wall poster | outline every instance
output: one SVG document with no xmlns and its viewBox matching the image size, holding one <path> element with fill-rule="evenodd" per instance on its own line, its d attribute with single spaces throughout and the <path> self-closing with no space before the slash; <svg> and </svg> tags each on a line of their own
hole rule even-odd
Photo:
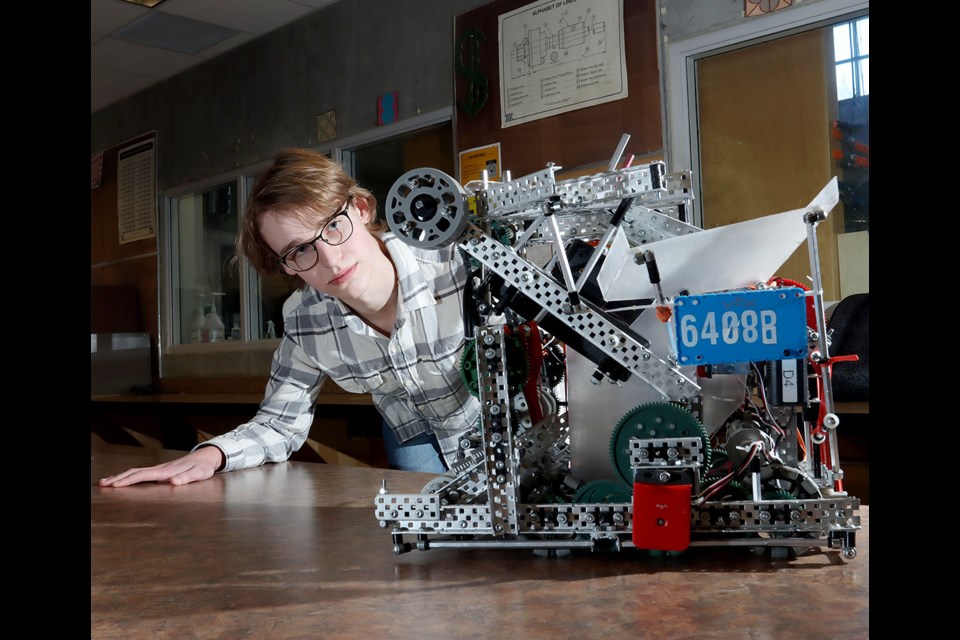
<svg viewBox="0 0 960 640">
<path fill-rule="evenodd" d="M 501 128 L 507 127 L 574 110 L 625 98 L 628 94 L 624 44 L 623 0 L 547 0 L 533 3 L 499 16 Z"/>
<path fill-rule="evenodd" d="M 155 140 L 148 140 L 120 149 L 118 157 L 118 209 L 119 243 L 123 244 L 156 236 L 156 185 L 155 162 Z"/>
</svg>

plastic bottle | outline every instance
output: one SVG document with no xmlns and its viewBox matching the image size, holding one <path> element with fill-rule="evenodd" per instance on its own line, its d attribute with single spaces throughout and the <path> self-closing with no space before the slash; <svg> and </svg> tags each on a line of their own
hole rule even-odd
<svg viewBox="0 0 960 640">
<path fill-rule="evenodd" d="M 206 319 L 204 313 L 204 306 L 199 300 L 197 314 L 190 327 L 190 343 L 200 343 L 204 341 L 203 331 L 204 333 Z"/>
<path fill-rule="evenodd" d="M 207 334 L 207 342 L 218 342 L 224 340 L 224 325 L 217 312 L 215 305 L 208 314 L 207 314 L 204 327 Z"/>
<path fill-rule="evenodd" d="M 239 314 L 233 314 L 232 326 L 229 339 L 234 340 L 241 340 L 241 332 L 239 318 Z"/>
</svg>

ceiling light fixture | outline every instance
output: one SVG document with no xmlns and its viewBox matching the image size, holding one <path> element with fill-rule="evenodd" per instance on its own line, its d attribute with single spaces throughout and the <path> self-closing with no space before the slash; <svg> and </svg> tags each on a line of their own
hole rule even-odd
<svg viewBox="0 0 960 640">
<path fill-rule="evenodd" d="M 123 0 L 130 3 L 144 6 L 150 8 L 152 8 L 163 2 L 165 0 Z"/>
</svg>

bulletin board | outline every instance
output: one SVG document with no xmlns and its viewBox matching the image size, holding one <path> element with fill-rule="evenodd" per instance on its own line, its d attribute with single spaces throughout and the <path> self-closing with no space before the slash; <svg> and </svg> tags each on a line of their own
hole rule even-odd
<svg viewBox="0 0 960 640">
<path fill-rule="evenodd" d="M 567 36 L 574 32 L 591 4 L 619 0 L 532 2 L 528 0 L 496 0 L 454 18 L 454 82 L 455 86 L 454 131 L 457 152 L 499 144 L 501 167 L 515 178 L 541 171 L 550 161 L 567 172 L 582 167 L 607 166 L 624 133 L 631 137 L 622 157 L 663 156 L 663 143 L 658 56 L 656 0 L 622 0 L 622 26 L 627 88 L 626 97 L 502 128 L 500 85 L 501 51 L 510 49 L 514 42 L 502 47 L 498 36 L 500 17 L 529 7 L 531 18 L 522 26 L 532 37 L 525 45 L 538 43 L 539 51 L 560 50 Z M 542 5 L 547 11 L 534 13 Z M 607 25 L 610 30 L 620 25 Z"/>
</svg>

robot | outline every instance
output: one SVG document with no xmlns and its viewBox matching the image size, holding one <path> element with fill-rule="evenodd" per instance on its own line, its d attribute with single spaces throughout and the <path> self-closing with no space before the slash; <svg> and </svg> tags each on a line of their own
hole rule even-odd
<svg viewBox="0 0 960 640">
<path fill-rule="evenodd" d="M 844 491 L 831 386 L 832 366 L 857 356 L 830 357 L 815 231 L 839 199 L 835 177 L 807 207 L 705 231 L 685 221 L 691 206 L 690 172 L 667 173 L 664 162 L 618 167 L 626 135 L 604 172 L 558 181 L 556 165 L 516 180 L 459 182 L 439 169 L 425 168 L 405 172 L 390 189 L 384 209 L 389 227 L 401 240 L 418 247 L 457 245 L 473 271 L 465 310 L 467 342 L 461 361 L 461 376 L 482 405 L 482 419 L 461 441 L 458 462 L 415 494 L 391 493 L 384 480 L 374 500 L 378 525 L 390 530 L 394 553 L 440 548 L 525 548 L 555 556 L 581 549 L 678 554 L 697 546 L 740 547 L 777 557 L 795 557 L 820 547 L 854 559 L 860 500 Z M 771 276 L 804 241 L 809 250 L 812 287 Z M 627 406 L 613 424 L 603 412 Z"/>
</svg>

